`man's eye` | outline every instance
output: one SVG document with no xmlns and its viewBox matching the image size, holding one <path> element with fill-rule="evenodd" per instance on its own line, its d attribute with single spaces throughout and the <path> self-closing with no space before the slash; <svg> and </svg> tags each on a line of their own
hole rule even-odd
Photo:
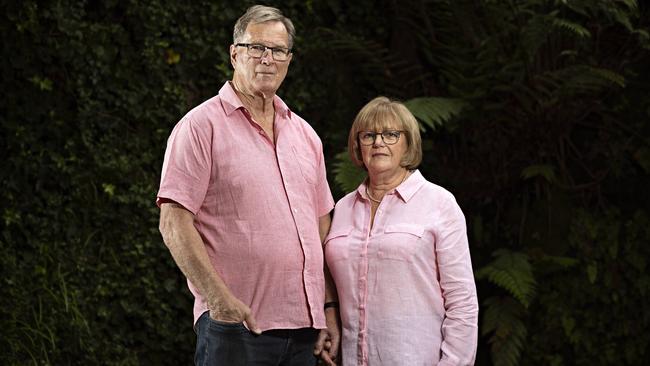
<svg viewBox="0 0 650 366">
<path fill-rule="evenodd" d="M 251 45 L 250 47 L 254 50 L 262 52 L 264 52 L 265 48 L 264 46 L 260 45 Z"/>
</svg>

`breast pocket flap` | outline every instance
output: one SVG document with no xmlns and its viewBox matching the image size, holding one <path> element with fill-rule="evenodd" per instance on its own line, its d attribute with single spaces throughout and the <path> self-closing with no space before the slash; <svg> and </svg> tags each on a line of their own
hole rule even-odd
<svg viewBox="0 0 650 366">
<path fill-rule="evenodd" d="M 407 233 L 418 237 L 422 237 L 424 233 L 424 227 L 420 225 L 410 224 L 394 224 L 392 225 L 388 225 L 385 230 L 385 233 Z"/>
<path fill-rule="evenodd" d="M 349 236 L 353 229 L 353 227 L 351 226 L 345 226 L 347 227 L 340 228 L 330 232 L 327 236 L 325 240 L 325 243 L 333 239 L 341 237 Z"/>
</svg>

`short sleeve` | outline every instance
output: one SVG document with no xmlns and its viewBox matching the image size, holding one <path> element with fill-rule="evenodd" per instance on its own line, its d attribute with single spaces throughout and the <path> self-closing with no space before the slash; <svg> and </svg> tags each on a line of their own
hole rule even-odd
<svg viewBox="0 0 650 366">
<path fill-rule="evenodd" d="M 194 214 L 198 212 L 205 198 L 210 180 L 212 163 L 212 127 L 208 120 L 195 120 L 187 115 L 176 125 L 168 140 L 162 169 L 160 186 L 157 196 L 157 205 L 163 199 L 172 200 L 182 205 Z"/>
</svg>

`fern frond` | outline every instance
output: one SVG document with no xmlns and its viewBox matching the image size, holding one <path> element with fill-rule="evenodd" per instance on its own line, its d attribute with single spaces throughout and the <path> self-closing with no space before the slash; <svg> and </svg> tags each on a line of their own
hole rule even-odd
<svg viewBox="0 0 650 366">
<path fill-rule="evenodd" d="M 554 18 L 552 23 L 554 27 L 567 31 L 574 34 L 579 37 L 584 38 L 591 38 L 591 32 L 587 29 L 579 24 L 569 21 L 565 19 L 558 18 Z"/>
<path fill-rule="evenodd" d="M 499 249 L 493 253 L 495 260 L 476 272 L 476 279 L 486 279 L 492 283 L 509 291 L 515 299 L 521 302 L 523 306 L 527 308 L 535 294 L 536 290 L 536 281 L 527 255 L 522 253 L 513 252 L 506 249 Z"/>
<path fill-rule="evenodd" d="M 614 84 L 622 88 L 626 86 L 625 77 L 613 71 L 604 68 L 588 67 L 587 70 L 594 76 L 603 80 L 609 81 L 612 84 Z"/>
<path fill-rule="evenodd" d="M 319 44 L 327 45 L 327 52 L 335 52 L 351 62 L 358 62 L 358 70 L 368 82 L 372 83 L 378 90 L 382 90 L 385 95 L 399 95 L 399 88 L 391 83 L 391 80 L 395 79 L 398 74 L 412 66 L 408 64 L 398 55 L 392 52 L 383 44 L 375 40 L 362 38 L 349 33 L 331 29 L 323 28 L 317 30 L 317 38 Z"/>
<path fill-rule="evenodd" d="M 549 26 L 551 22 L 546 15 L 535 15 L 526 23 L 521 32 L 521 42 L 527 56 L 532 60 L 538 50 L 546 41 L 552 29 L 553 28 Z"/>
<path fill-rule="evenodd" d="M 442 126 L 453 117 L 459 114 L 465 108 L 465 104 L 461 99 L 430 97 L 423 97 L 409 100 L 404 103 L 414 116 L 431 128 L 434 129 L 438 126 Z"/>
<path fill-rule="evenodd" d="M 524 342 L 527 334 L 527 329 L 523 321 L 526 312 L 521 303 L 510 297 L 490 297 L 484 301 L 483 305 L 485 309 L 482 326 L 482 335 L 493 334 L 489 339 L 493 364 L 501 366 L 516 366 L 524 346 Z"/>
<path fill-rule="evenodd" d="M 554 80 L 562 85 L 554 92 L 558 96 L 568 96 L 585 93 L 590 94 L 608 90 L 613 87 L 622 88 L 626 86 L 626 80 L 622 75 L 608 69 L 595 67 L 586 65 L 578 65 L 567 67 L 553 72 L 545 73 L 543 77 Z"/>
<path fill-rule="evenodd" d="M 578 264 L 580 262 L 575 258 L 556 256 L 544 255 L 541 259 L 541 260 L 558 266 L 564 269 L 572 267 Z"/>
<path fill-rule="evenodd" d="M 366 172 L 360 168 L 355 166 L 350 159 L 347 151 L 339 153 L 335 156 L 334 168 L 333 171 L 335 176 L 334 179 L 336 183 L 344 192 L 348 193 L 356 189 L 366 177 Z"/>
</svg>

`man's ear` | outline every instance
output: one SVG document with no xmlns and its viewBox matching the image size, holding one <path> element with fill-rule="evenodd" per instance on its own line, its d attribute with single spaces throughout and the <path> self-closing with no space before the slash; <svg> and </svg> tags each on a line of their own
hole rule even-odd
<svg viewBox="0 0 650 366">
<path fill-rule="evenodd" d="M 233 69 L 235 68 L 237 53 L 236 46 L 234 45 L 230 45 L 230 61 L 233 68 Z"/>
</svg>

